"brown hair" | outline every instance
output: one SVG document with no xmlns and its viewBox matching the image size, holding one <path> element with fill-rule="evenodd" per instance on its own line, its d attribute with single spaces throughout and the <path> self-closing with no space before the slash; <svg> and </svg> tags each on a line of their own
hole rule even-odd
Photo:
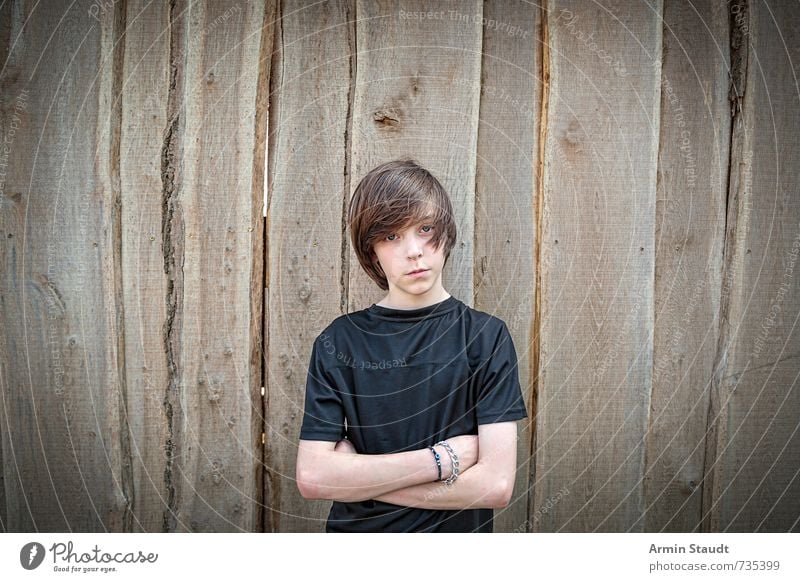
<svg viewBox="0 0 800 582">
<path fill-rule="evenodd" d="M 363 177 L 357 186 L 349 205 L 348 215 L 351 243 L 362 267 L 370 278 L 383 290 L 389 290 L 386 276 L 374 256 L 373 249 L 375 243 L 403 228 L 427 218 L 427 222 L 436 226 L 431 241 L 436 249 L 444 245 L 445 264 L 456 241 L 457 233 L 450 197 L 439 181 L 427 170 L 411 159 L 399 159 L 379 165 Z"/>
</svg>

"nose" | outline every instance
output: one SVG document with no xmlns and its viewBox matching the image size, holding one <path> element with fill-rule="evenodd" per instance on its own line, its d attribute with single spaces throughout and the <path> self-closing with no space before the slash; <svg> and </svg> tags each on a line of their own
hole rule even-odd
<svg viewBox="0 0 800 582">
<path fill-rule="evenodd" d="M 409 258 L 416 259 L 422 255 L 423 243 L 415 236 L 410 236 L 406 239 L 408 240 L 407 249 L 407 254 Z"/>
</svg>

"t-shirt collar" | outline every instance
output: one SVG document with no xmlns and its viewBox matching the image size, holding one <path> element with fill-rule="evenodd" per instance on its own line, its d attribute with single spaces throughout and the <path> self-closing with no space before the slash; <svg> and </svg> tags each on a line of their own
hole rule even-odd
<svg viewBox="0 0 800 582">
<path fill-rule="evenodd" d="M 423 307 L 411 309 L 402 309 L 390 308 L 374 304 L 369 307 L 367 311 L 371 314 L 382 319 L 397 321 L 416 321 L 428 318 L 441 316 L 453 310 L 459 301 L 452 295 L 445 300 Z"/>
</svg>

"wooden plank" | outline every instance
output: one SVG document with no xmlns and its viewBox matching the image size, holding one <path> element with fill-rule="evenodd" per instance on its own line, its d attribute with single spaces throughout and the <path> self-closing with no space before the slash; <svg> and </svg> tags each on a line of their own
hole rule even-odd
<svg viewBox="0 0 800 582">
<path fill-rule="evenodd" d="M 723 283 L 723 326 L 710 416 L 715 430 L 707 455 L 708 485 L 704 493 L 704 528 L 714 531 L 800 531 L 800 432 L 797 421 L 800 399 L 797 377 L 800 336 L 797 324 L 800 317 L 800 279 L 797 258 L 800 251 L 800 201 L 796 195 L 800 143 L 796 129 L 800 119 L 796 81 L 800 56 L 800 12 L 793 6 L 778 3 L 768 7 L 758 3 L 737 2 L 731 5 L 733 78 L 737 93 L 732 145 L 727 242 Z"/>
<path fill-rule="evenodd" d="M 1 130 L 8 145 L 6 178 L 0 198 L 0 258 L 4 275 L 0 289 L 0 311 L 6 337 L 0 355 L 2 373 L 0 431 L 5 436 L 3 453 L 8 531 L 123 531 L 131 519 L 126 507 L 130 499 L 125 442 L 119 320 L 119 194 L 113 149 L 118 146 L 119 116 L 113 99 L 119 88 L 119 70 L 113 49 L 119 26 L 111 9 L 92 19 L 88 13 L 90 2 L 79 2 L 66 9 L 62 4 L 17 3 L 12 6 L 10 39 L 14 39 L 0 85 L 3 100 Z"/>
<path fill-rule="evenodd" d="M 259 521 L 257 471 L 261 458 L 260 358 L 253 358 L 254 345 L 259 345 L 261 286 L 257 265 L 262 262 L 259 231 L 263 193 L 254 189 L 254 165 L 264 161 L 257 158 L 257 90 L 264 2 L 241 3 L 230 1 L 205 4 L 177 2 L 169 15 L 178 41 L 171 45 L 172 66 L 180 71 L 172 83 L 162 166 L 164 221 L 164 264 L 168 279 L 166 336 L 168 379 L 165 401 L 169 442 L 166 474 L 168 506 L 164 517 L 167 531 L 254 531 Z"/>
<path fill-rule="evenodd" d="M 535 246 L 531 244 L 537 233 L 535 204 L 540 173 L 539 152 L 540 110 L 542 86 L 540 30 L 542 11 L 529 3 L 518 0 L 511 2 L 485 2 L 483 18 L 495 24 L 483 26 L 481 79 L 471 78 L 469 83 L 481 83 L 480 120 L 478 131 L 476 168 L 475 239 L 475 307 L 503 319 L 509 327 L 518 355 L 520 381 L 530 417 L 518 425 L 518 467 L 512 503 L 502 511 L 495 511 L 494 532 L 527 531 L 533 528 L 528 513 L 534 411 L 533 406 L 534 341 L 533 316 L 536 294 Z"/>
<path fill-rule="evenodd" d="M 547 27 L 550 84 L 544 162 L 544 181 L 541 241 L 541 368 L 538 394 L 535 507 L 547 507 L 534 524 L 534 531 L 628 531 L 638 522 L 643 505 L 644 441 L 650 404 L 655 212 L 661 36 L 660 4 L 590 3 L 558 1 L 548 4 Z"/>
<path fill-rule="evenodd" d="M 647 444 L 644 489 L 644 530 L 689 532 L 698 528 L 701 520 L 702 485 L 710 382 L 718 337 L 718 321 L 730 134 L 730 110 L 728 101 L 729 33 L 727 6 L 719 2 L 703 2 L 692 5 L 671 2 L 664 5 L 664 42 L 661 81 L 661 114 L 656 219 L 655 309 L 653 390 Z"/>
<path fill-rule="evenodd" d="M 133 517 L 132 530 L 139 532 L 162 532 L 164 510 L 168 504 L 165 474 L 167 459 L 165 453 L 168 437 L 164 398 L 168 383 L 167 359 L 163 335 L 166 318 L 167 279 L 165 275 L 162 230 L 162 192 L 161 157 L 167 118 L 167 105 L 170 77 L 170 46 L 169 5 L 133 0 L 127 3 L 122 96 L 122 122 L 119 159 L 122 203 L 122 248 L 125 356 L 127 388 L 127 416 L 129 427 L 134 497 L 132 508 Z"/>
<path fill-rule="evenodd" d="M 8 532 L 8 515 L 6 505 L 6 492 L 5 482 L 7 468 L 11 479 L 13 472 L 10 465 L 4 461 L 4 447 L 13 445 L 9 436 L 2 429 L 4 425 L 0 420 L 0 533 Z M 7 67 L 11 43 L 12 20 L 11 3 L 5 3 L 0 8 L 0 61 Z M 8 353 L 5 333 L 0 333 L 0 417 L 4 416 L 5 409 L 3 404 L 6 388 L 10 383 L 9 372 L 4 359 L 1 355 Z M 4 151 L 0 151 L 0 180 L 2 184 L 0 188 L 0 210 L 5 211 L 5 194 L 8 160 Z M 0 94 L 0 127 L 3 131 L 0 135 L 0 139 L 5 140 L 5 122 L 7 105 L 5 101 L 6 91 Z M 4 231 L 0 231 L 0 259 L 5 266 L 5 254 L 6 250 L 5 239 L 7 235 Z M 7 290 L 4 284 L 0 283 L 0 298 L 5 298 Z M 4 87 L 4 75 L 0 73 L 0 87 Z M 0 221 L 4 220 L 0 213 Z M 5 226 L 5 221 L 0 223 Z"/>
<path fill-rule="evenodd" d="M 350 196 L 361 178 L 376 165 L 404 156 L 412 157 L 437 177 L 452 197 L 459 238 L 444 270 L 443 280 L 446 290 L 469 306 L 473 304 L 473 249 L 475 162 L 479 105 L 482 1 L 459 2 L 363 1 L 358 3 L 357 47 L 359 55 L 353 107 Z M 354 252 L 349 250 L 348 310 L 359 310 L 382 299 L 386 294 L 360 269 Z M 419 12 L 437 12 L 443 16 L 439 19 L 419 19 L 411 15 Z"/>
<path fill-rule="evenodd" d="M 265 488 L 265 530 L 291 532 L 323 531 L 330 502 L 309 502 L 300 497 L 295 481 L 296 446 L 303 415 L 305 383 L 313 339 L 342 311 L 342 219 L 345 184 L 348 106 L 352 80 L 352 68 L 354 6 L 345 0 L 327 3 L 322 7 L 304 0 L 283 2 L 276 20 L 274 64 L 271 83 L 268 230 L 268 299 L 269 303 L 266 432 L 267 450 Z"/>
</svg>

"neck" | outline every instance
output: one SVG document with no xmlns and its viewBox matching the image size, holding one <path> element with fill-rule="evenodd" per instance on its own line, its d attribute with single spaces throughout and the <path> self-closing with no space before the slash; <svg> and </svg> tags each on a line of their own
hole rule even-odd
<svg viewBox="0 0 800 582">
<path fill-rule="evenodd" d="M 436 291 L 432 290 L 423 295 L 393 294 L 391 288 L 389 294 L 378 303 L 379 306 L 396 309 L 415 309 L 429 306 L 447 299 L 451 296 L 445 289 L 441 288 Z"/>
</svg>

